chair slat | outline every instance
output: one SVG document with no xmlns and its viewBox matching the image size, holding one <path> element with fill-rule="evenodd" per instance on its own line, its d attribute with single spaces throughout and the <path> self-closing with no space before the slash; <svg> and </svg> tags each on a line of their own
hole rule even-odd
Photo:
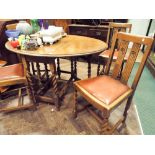
<svg viewBox="0 0 155 155">
<path fill-rule="evenodd" d="M 135 62 L 137 57 L 140 50 L 141 44 L 134 43 L 130 52 L 129 57 L 127 61 L 124 69 L 123 70 L 121 80 L 124 84 L 126 84 L 128 80 L 130 75 Z"/>
<path fill-rule="evenodd" d="M 151 37 L 150 39 L 150 43 L 146 48 L 144 52 L 144 54 L 142 58 L 141 62 L 138 68 L 138 70 L 135 77 L 133 82 L 131 88 L 135 90 L 139 81 L 140 78 L 143 70 L 148 57 L 151 51 L 152 43 L 153 43 L 153 39 Z"/>
<path fill-rule="evenodd" d="M 111 67 L 112 59 L 114 55 L 115 48 L 115 44 L 117 40 L 117 34 L 116 32 L 113 36 L 113 41 L 111 47 L 111 51 L 113 52 L 110 53 L 108 61 L 105 68 L 105 74 L 107 74 L 108 75 Z"/>
<path fill-rule="evenodd" d="M 113 78 L 117 78 L 120 72 L 123 61 L 126 54 L 129 43 L 128 41 L 121 41 L 119 47 L 119 51 L 117 59 L 113 70 L 112 75 Z"/>
</svg>

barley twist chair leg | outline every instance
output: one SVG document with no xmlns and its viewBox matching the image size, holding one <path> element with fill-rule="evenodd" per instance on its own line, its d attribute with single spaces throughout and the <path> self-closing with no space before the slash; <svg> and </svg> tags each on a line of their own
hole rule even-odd
<svg viewBox="0 0 155 155">
<path fill-rule="evenodd" d="M 118 129 L 118 132 L 122 132 L 120 131 L 124 128 L 126 128 L 126 120 L 128 115 L 128 111 L 131 105 L 131 100 L 132 102 L 133 94 L 128 100 L 123 114 L 123 119 L 121 121 L 121 125 Z"/>
<path fill-rule="evenodd" d="M 125 109 L 123 114 L 124 118 L 122 122 L 122 124 L 124 124 L 126 120 L 128 115 L 128 111 L 131 105 L 133 96 L 134 94 L 132 96 L 131 95 L 127 101 Z"/>
</svg>

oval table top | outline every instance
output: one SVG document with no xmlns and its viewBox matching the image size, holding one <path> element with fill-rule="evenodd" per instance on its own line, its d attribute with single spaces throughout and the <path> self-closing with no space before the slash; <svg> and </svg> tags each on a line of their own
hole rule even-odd
<svg viewBox="0 0 155 155">
<path fill-rule="evenodd" d="M 5 47 L 9 50 L 18 54 L 19 54 L 38 57 L 66 57 L 81 56 L 93 54 L 98 53 L 103 51 L 107 48 L 107 44 L 104 42 L 100 40 L 88 37 L 72 35 L 67 35 L 67 36 L 62 38 L 57 42 L 51 45 L 48 45 L 42 46 L 35 50 L 20 50 L 16 48 L 14 48 L 10 45 L 9 40 L 7 43 L 6 41 Z"/>
</svg>

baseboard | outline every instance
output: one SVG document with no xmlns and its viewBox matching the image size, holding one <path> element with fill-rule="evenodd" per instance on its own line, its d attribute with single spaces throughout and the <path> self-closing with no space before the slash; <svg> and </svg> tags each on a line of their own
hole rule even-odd
<svg viewBox="0 0 155 155">
<path fill-rule="evenodd" d="M 141 134 L 144 135 L 144 134 L 141 123 L 138 112 L 137 107 L 134 103 L 134 106 L 136 113 L 138 121 L 140 128 Z"/>
</svg>

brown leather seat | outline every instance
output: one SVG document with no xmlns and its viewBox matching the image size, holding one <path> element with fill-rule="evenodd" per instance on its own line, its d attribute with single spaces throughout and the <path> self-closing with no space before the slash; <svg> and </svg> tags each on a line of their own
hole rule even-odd
<svg viewBox="0 0 155 155">
<path fill-rule="evenodd" d="M 13 64 L 15 65 L 11 65 L 4 67 L 0 68 L 0 74 L 1 72 L 0 77 L 0 81 L 10 79 L 24 77 L 23 69 L 23 65 L 21 64 Z"/>
<path fill-rule="evenodd" d="M 0 68 L 6 65 L 8 63 L 6 61 L 2 60 L 0 60 Z M 6 91 L 8 87 L 0 87 L 0 93 L 1 93 Z"/>
<path fill-rule="evenodd" d="M 127 86 L 121 83 L 121 82 L 110 77 L 105 75 L 102 76 L 93 78 L 92 78 L 75 82 L 75 85 L 78 86 L 79 86 L 87 91 L 87 92 L 95 97 L 107 105 L 109 105 L 115 100 L 128 91 L 131 91 L 131 89 Z"/>
<path fill-rule="evenodd" d="M 11 65 L 3 67 L 0 68 L 0 85 L 3 86 L 1 85 L 5 86 L 6 83 L 8 85 L 9 82 L 11 81 L 11 82 L 19 80 L 17 79 L 22 80 L 21 82 L 25 81 L 25 79 L 23 65 L 21 64 L 13 64 L 15 65 Z"/>
<path fill-rule="evenodd" d="M 99 55 L 101 57 L 105 58 L 109 58 L 112 51 L 109 49 L 110 50 L 106 50 Z M 119 51 L 117 49 L 114 53 L 113 60 L 116 60 L 118 56 Z M 126 56 L 125 54 L 124 60 L 126 61 L 128 58 L 127 54 Z"/>
</svg>

